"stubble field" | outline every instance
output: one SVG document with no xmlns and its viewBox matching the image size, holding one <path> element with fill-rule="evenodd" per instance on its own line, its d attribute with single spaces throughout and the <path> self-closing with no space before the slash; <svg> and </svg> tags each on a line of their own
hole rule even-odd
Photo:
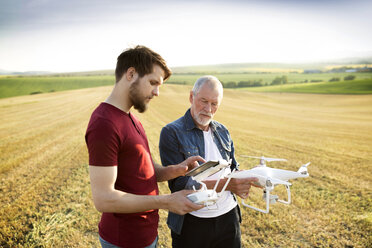
<svg viewBox="0 0 372 248">
<path fill-rule="evenodd" d="M 225 90 L 222 104 L 215 118 L 229 128 L 235 144 L 237 159 L 243 169 L 251 168 L 258 162 L 241 156 L 250 155 L 286 158 L 288 163 L 269 164 L 279 168 L 297 170 L 301 164 L 311 161 L 309 168 L 310 177 L 293 181 L 292 192 L 293 201 L 290 206 L 277 204 L 271 206 L 270 214 L 264 214 L 242 207 L 242 238 L 244 247 L 370 247 L 372 243 L 372 171 L 370 167 L 372 160 L 372 95 L 336 95 L 257 93 L 235 90 Z M 88 172 L 88 158 L 84 140 L 85 131 L 91 112 L 110 92 L 111 86 L 0 99 L 0 247 L 98 247 L 97 226 L 100 216 L 92 204 Z M 161 88 L 159 97 L 152 100 L 148 111 L 143 114 L 137 114 L 145 128 L 154 159 L 159 162 L 158 141 L 161 127 L 183 115 L 189 106 L 188 97 L 190 86 L 166 85 Z M 170 247 L 170 234 L 165 222 L 167 214 L 166 210 L 160 210 L 159 247 Z M 263 206 L 260 189 L 253 189 L 251 197 L 255 204 Z M 169 193 L 166 183 L 159 183 L 161 194 Z M 278 188 L 280 194 L 285 192 Z"/>
</svg>

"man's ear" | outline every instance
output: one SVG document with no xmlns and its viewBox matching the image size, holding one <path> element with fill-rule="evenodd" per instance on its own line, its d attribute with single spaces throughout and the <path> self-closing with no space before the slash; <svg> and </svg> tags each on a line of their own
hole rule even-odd
<svg viewBox="0 0 372 248">
<path fill-rule="evenodd" d="M 134 67 L 129 67 L 126 72 L 125 75 L 125 76 L 127 80 L 127 81 L 132 82 L 136 81 L 138 77 L 138 73 L 136 71 Z"/>
<path fill-rule="evenodd" d="M 191 89 L 190 93 L 189 100 L 191 104 L 193 103 L 193 99 L 194 95 L 193 97 L 193 92 Z"/>
</svg>

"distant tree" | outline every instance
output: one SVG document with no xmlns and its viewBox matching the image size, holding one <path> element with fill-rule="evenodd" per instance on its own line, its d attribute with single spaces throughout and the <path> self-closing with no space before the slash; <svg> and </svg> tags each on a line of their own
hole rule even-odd
<svg viewBox="0 0 372 248">
<path fill-rule="evenodd" d="M 31 95 L 39 94 L 44 93 L 40 91 L 37 91 L 29 93 Z"/>
<path fill-rule="evenodd" d="M 253 87 L 260 87 L 266 85 L 264 84 L 262 79 L 260 79 L 258 80 L 253 83 Z"/>
<path fill-rule="evenodd" d="M 231 82 L 223 83 L 224 88 L 236 88 L 237 87 L 237 83 L 233 81 L 229 81 Z"/>
<path fill-rule="evenodd" d="M 252 86 L 252 82 L 250 81 L 239 81 L 238 83 L 238 87 L 251 87 Z"/>
<path fill-rule="evenodd" d="M 282 84 L 287 84 L 288 83 L 288 79 L 287 76 L 282 76 Z"/>
<path fill-rule="evenodd" d="M 340 78 L 338 77 L 334 77 L 330 79 L 329 82 L 333 82 L 340 81 Z"/>
<path fill-rule="evenodd" d="M 188 83 L 185 81 L 170 81 L 166 83 L 173 84 L 185 85 Z"/>
<path fill-rule="evenodd" d="M 281 77 L 275 77 L 273 81 L 272 80 L 271 85 L 274 85 L 287 84 L 288 82 L 287 76 L 283 76 Z"/>
<path fill-rule="evenodd" d="M 357 77 L 354 75 L 347 75 L 349 76 L 345 76 L 344 79 L 345 81 L 349 80 L 353 80 Z"/>
<path fill-rule="evenodd" d="M 313 80 L 309 81 L 311 82 L 322 82 L 324 80 L 315 79 Z"/>
<path fill-rule="evenodd" d="M 281 81 L 281 77 L 275 77 L 273 81 L 272 80 L 271 85 L 277 85 L 281 84 L 282 80 Z"/>
<path fill-rule="evenodd" d="M 237 85 L 237 87 L 259 87 L 264 85 L 263 80 L 261 79 L 257 80 L 254 81 L 252 80 L 246 81 L 239 81 Z"/>
</svg>

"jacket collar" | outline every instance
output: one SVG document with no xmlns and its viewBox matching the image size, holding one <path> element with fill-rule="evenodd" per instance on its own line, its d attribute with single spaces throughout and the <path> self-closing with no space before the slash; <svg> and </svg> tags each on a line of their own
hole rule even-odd
<svg viewBox="0 0 372 248">
<path fill-rule="evenodd" d="M 195 124 L 191 114 L 191 112 L 190 107 L 186 112 L 184 116 L 185 116 L 186 129 L 189 130 L 191 130 L 195 128 L 199 129 Z M 216 125 L 214 120 L 213 119 L 210 123 L 210 129 L 211 127 L 213 132 L 214 131 L 216 130 Z"/>
</svg>

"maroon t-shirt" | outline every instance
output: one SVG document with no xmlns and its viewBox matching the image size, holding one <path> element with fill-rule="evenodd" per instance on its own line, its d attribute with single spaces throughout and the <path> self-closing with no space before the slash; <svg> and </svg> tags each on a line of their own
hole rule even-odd
<svg viewBox="0 0 372 248">
<path fill-rule="evenodd" d="M 115 189 L 125 192 L 140 195 L 158 195 L 159 192 L 153 164 L 147 138 L 143 127 L 137 118 L 130 113 L 128 114 L 117 108 L 107 103 L 101 103 L 92 114 L 85 136 L 89 154 L 89 164 L 93 166 L 117 166 L 118 173 L 115 185 Z M 156 239 L 159 218 L 157 209 L 149 211 L 129 214 L 109 213 L 103 213 L 99 225 L 99 234 L 105 240 L 120 247 L 142 247 L 150 245 Z"/>
</svg>

